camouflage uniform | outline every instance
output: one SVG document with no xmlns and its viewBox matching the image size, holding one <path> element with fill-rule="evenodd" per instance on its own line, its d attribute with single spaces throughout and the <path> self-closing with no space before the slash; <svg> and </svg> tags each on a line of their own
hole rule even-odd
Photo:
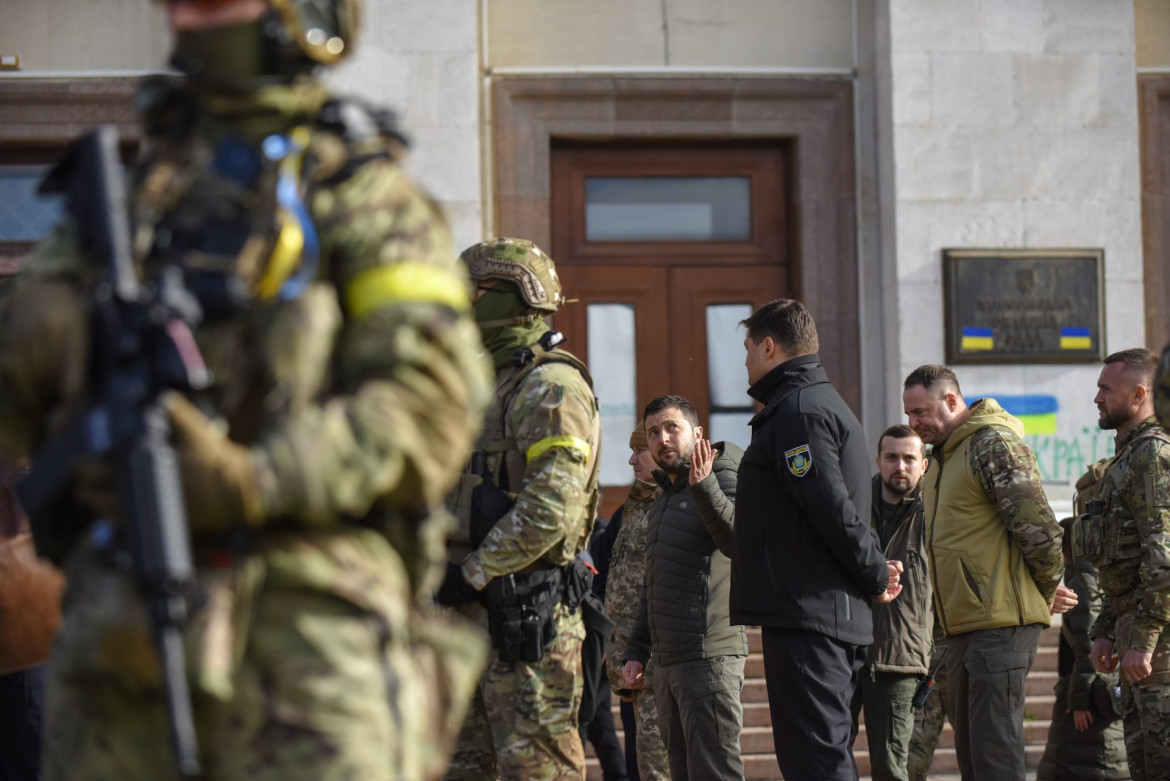
<svg viewBox="0 0 1170 781">
<path fill-rule="evenodd" d="M 1170 344 L 1168 344 L 1161 357 L 1156 374 L 1154 391 L 1155 395 L 1156 414 L 1160 425 L 1164 427 L 1170 427 Z"/>
<path fill-rule="evenodd" d="M 1092 629 L 1091 636 L 1112 638 L 1117 657 L 1122 660 L 1129 649 L 1152 653 L 1153 674 L 1134 685 L 1123 680 L 1124 733 L 1131 775 L 1135 781 L 1170 779 L 1170 632 L 1166 632 L 1170 619 L 1170 437 L 1152 416 L 1118 438 L 1116 454 L 1102 477 L 1099 504 L 1094 502 L 1080 522 L 1099 529 L 1099 535 L 1090 532 L 1078 553 L 1100 567 L 1100 587 L 1108 599 Z"/>
<path fill-rule="evenodd" d="M 622 675 L 622 661 L 627 642 L 638 620 L 639 602 L 648 562 L 649 509 L 662 490 L 655 484 L 635 480 L 622 510 L 622 527 L 614 546 L 605 596 L 605 611 L 615 623 L 614 644 L 607 660 L 608 673 L 615 692 L 621 695 L 632 695 L 637 731 L 636 742 L 639 775 L 648 781 L 666 781 L 670 778 L 668 757 L 659 728 L 652 684 L 655 665 L 652 659 L 643 670 L 645 687 L 629 691 Z"/>
<path fill-rule="evenodd" d="M 468 470 L 447 501 L 459 521 L 448 543 L 448 559 L 458 563 L 463 580 L 480 592 L 501 579 L 565 569 L 587 545 L 597 508 L 600 429 L 598 406 L 586 368 L 571 354 L 549 347 L 548 329 L 531 307 L 539 294 L 525 287 L 533 279 L 525 276 L 518 286 L 500 276 L 496 292 L 522 299 L 517 316 L 504 325 L 484 328 L 486 346 L 493 351 L 497 373 L 495 399 L 486 416 L 484 430 L 476 446 L 476 458 L 483 454 L 488 477 L 515 499 L 515 505 L 496 521 L 480 544 L 473 545 L 470 522 L 474 490 L 486 477 Z M 582 696 L 581 646 L 585 633 L 580 610 L 558 599 L 553 614 L 554 639 L 545 643 L 541 661 L 504 661 L 495 646 L 459 738 L 447 779 L 583 779 L 586 760 L 577 724 Z M 551 261 L 529 242 L 500 238 L 464 252 L 474 279 L 489 278 L 484 270 L 502 257 L 519 259 L 517 265 L 538 262 L 543 288 L 557 286 L 550 303 L 554 309 L 562 302 Z M 490 614 L 478 601 L 462 605 L 461 612 L 488 627 Z M 477 320 L 499 322 L 477 306 Z"/>
<path fill-rule="evenodd" d="M 934 688 L 927 698 L 920 715 L 916 717 L 908 749 L 908 781 L 926 781 L 933 757 L 946 721 L 947 687 L 946 668 L 945 663 L 937 668 Z M 946 643 L 936 627 L 934 652 L 931 659 L 931 670 L 935 669 Z"/>
<path fill-rule="evenodd" d="M 159 132 L 133 186 L 135 254 L 147 279 L 167 268 L 219 271 L 244 283 L 251 293 L 236 311 L 204 321 L 193 334 L 217 383 L 203 396 L 257 479 L 262 516 L 246 525 L 188 513 L 205 605 L 185 631 L 187 662 L 205 779 L 423 779 L 440 775 L 487 651 L 479 630 L 434 611 L 431 601 L 447 518 L 440 505 L 474 439 L 490 393 L 490 376 L 471 317 L 466 271 L 455 260 L 444 217 L 399 168 L 400 139 L 368 113 L 357 128 L 338 118 L 355 106 L 336 101 L 306 76 L 289 83 L 250 90 L 151 86 L 148 132 Z M 63 622 L 52 658 L 46 721 L 45 779 L 176 779 L 157 664 L 144 612 L 125 567 L 118 532 L 72 544 Z M 302 290 L 265 293 L 292 218 L 279 210 L 274 190 L 282 176 L 298 191 L 319 245 L 319 265 Z M 6 292 L 0 319 L 22 319 L 22 296 L 61 278 L 83 291 L 93 287 L 93 264 L 79 257 L 67 225 L 30 256 L 21 279 Z M 17 392 L 27 372 L 0 358 L 0 430 L 11 415 L 52 413 Z M 260 151 L 272 133 L 293 141 L 294 168 L 272 160 Z M 294 246 L 292 274 L 308 260 Z M 0 340 L 20 338 L 4 327 Z M 17 445 L 38 446 L 34 436 Z"/>
</svg>

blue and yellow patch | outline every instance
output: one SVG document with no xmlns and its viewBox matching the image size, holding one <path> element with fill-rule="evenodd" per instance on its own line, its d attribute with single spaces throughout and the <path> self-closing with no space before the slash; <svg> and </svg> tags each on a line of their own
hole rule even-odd
<svg viewBox="0 0 1170 781">
<path fill-rule="evenodd" d="M 808 444 L 804 444 L 785 452 L 785 457 L 790 473 L 797 477 L 803 477 L 810 470 L 812 463 L 811 453 Z"/>
</svg>

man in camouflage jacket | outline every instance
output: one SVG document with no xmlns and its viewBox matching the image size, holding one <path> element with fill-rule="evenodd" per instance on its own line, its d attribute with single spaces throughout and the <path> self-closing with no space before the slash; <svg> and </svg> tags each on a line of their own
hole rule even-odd
<svg viewBox="0 0 1170 781">
<path fill-rule="evenodd" d="M 1108 598 L 1090 632 L 1094 639 L 1092 659 L 1099 672 L 1114 672 L 1120 666 L 1123 690 L 1123 723 L 1130 773 L 1134 781 L 1170 779 L 1170 486 L 1170 436 L 1155 420 L 1152 388 L 1158 356 L 1148 350 L 1137 348 L 1110 354 L 1100 375 L 1095 401 L 1100 413 L 1100 428 L 1116 431 L 1116 453 L 1102 476 L 1098 497 L 1079 521 L 1077 555 L 1100 567 L 1100 588 Z"/>
<path fill-rule="evenodd" d="M 587 368 L 574 355 L 555 347 L 563 337 L 548 328 L 544 319 L 565 303 L 552 259 L 528 240 L 499 238 L 470 247 L 461 255 L 478 287 L 473 307 L 486 346 L 496 369 L 495 395 L 469 467 L 447 501 L 459 521 L 448 542 L 449 570 L 439 598 L 489 628 L 494 649 L 461 734 L 448 779 L 582 779 L 585 755 L 577 727 L 583 687 L 581 646 L 585 634 L 579 601 L 571 586 L 576 558 L 588 543 L 598 503 L 599 413 Z M 485 491 L 504 492 L 504 504 L 486 518 Z M 510 648 L 518 632 L 522 649 Z"/>
<path fill-rule="evenodd" d="M 653 479 L 653 471 L 657 468 L 649 449 L 644 424 L 640 422 L 630 438 L 631 455 L 629 461 L 636 476 L 626 501 L 621 508 L 621 529 L 614 544 L 605 596 L 605 611 L 615 624 L 614 640 L 607 661 L 608 674 L 616 694 L 632 701 L 636 726 L 636 751 L 639 776 L 647 781 L 670 781 L 669 763 L 659 727 L 653 689 L 654 661 L 650 660 L 643 671 L 644 687 L 630 690 L 622 674 L 623 654 L 639 617 L 639 605 L 649 559 L 649 531 L 650 509 L 662 490 Z"/>
<path fill-rule="evenodd" d="M 140 99 L 150 154 L 137 171 L 130 194 L 134 261 L 147 282 L 177 272 L 203 298 L 203 318 L 192 334 L 215 382 L 193 402 L 175 392 L 164 398 L 182 481 L 203 604 L 185 630 L 188 670 L 204 777 L 220 779 L 419 779 L 439 776 L 487 651 L 478 631 L 437 613 L 429 596 L 441 575 L 443 500 L 473 442 L 490 393 L 490 376 L 472 319 L 466 272 L 456 260 L 443 215 L 398 166 L 404 143 L 384 114 L 328 94 L 313 73 L 349 53 L 354 41 L 358 1 L 227 0 L 217 3 L 166 3 L 182 82 L 148 82 Z M 176 775 L 157 663 L 143 606 L 125 564 L 127 545 L 105 463 L 88 464 L 77 482 L 79 498 L 104 518 L 80 538 L 37 540 L 68 554 L 64 621 L 52 659 L 45 741 L 45 779 L 174 779 Z M 87 392 L 85 367 L 94 352 L 86 310 L 102 282 L 100 263 L 78 251 L 76 226 L 64 225 L 33 254 L 0 305 L 0 428 L 9 451 L 35 452 Z"/>
<path fill-rule="evenodd" d="M 967 407 L 953 372 L 943 366 L 925 365 L 912 372 L 904 382 L 903 400 L 910 427 L 933 448 L 924 482 L 924 502 L 936 615 L 948 641 L 947 674 L 956 751 L 963 778 L 1025 780 L 1023 714 L 1026 677 L 1036 653 L 1042 627 L 1049 626 L 1051 612 L 1064 612 L 1076 601 L 1074 592 L 1058 585 L 1062 574 L 1061 531 L 1045 496 L 1034 457 L 1023 439 L 1023 425 L 988 397 Z"/>
</svg>

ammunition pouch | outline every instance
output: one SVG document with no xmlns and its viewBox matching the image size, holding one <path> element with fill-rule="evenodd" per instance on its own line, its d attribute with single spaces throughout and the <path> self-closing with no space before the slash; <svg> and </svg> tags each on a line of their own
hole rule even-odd
<svg viewBox="0 0 1170 781">
<path fill-rule="evenodd" d="M 1106 559 L 1106 532 L 1103 514 L 1104 502 L 1098 498 L 1087 503 L 1087 512 L 1077 518 L 1073 526 L 1073 554 L 1075 559 L 1086 561 L 1099 568 Z"/>
<path fill-rule="evenodd" d="M 1090 688 L 1090 702 L 1094 711 L 1103 719 L 1108 722 L 1117 721 L 1122 715 L 1121 690 L 1118 673 L 1111 674 L 1097 674 L 1092 681 Z"/>
<path fill-rule="evenodd" d="M 543 659 L 544 649 L 556 638 L 555 607 L 562 602 L 571 610 L 578 610 L 592 583 L 592 574 L 583 562 L 575 560 L 571 565 L 521 574 L 510 574 L 493 579 L 484 590 L 483 595 L 489 618 L 489 632 L 493 647 L 497 649 L 501 662 L 538 662 Z"/>
</svg>

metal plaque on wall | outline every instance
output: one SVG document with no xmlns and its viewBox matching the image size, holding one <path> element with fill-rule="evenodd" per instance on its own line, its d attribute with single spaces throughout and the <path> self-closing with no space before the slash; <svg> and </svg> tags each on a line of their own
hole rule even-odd
<svg viewBox="0 0 1170 781">
<path fill-rule="evenodd" d="M 1045 363 L 1099 362 L 1103 357 L 1103 250 L 997 250 L 943 249 L 946 336 L 946 359 L 949 364 Z"/>
</svg>

